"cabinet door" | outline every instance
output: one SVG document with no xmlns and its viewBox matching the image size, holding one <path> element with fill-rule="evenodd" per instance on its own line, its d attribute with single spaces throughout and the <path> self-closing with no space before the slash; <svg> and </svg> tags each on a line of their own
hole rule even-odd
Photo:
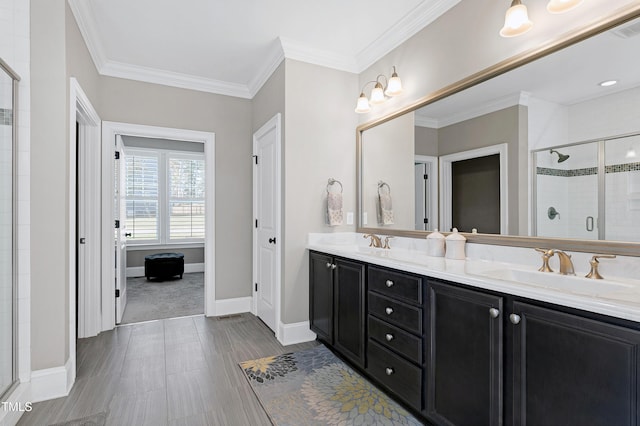
<svg viewBox="0 0 640 426">
<path fill-rule="evenodd" d="M 335 273 L 334 319 L 335 323 L 334 345 L 337 350 L 360 367 L 364 367 L 365 347 L 365 265 L 341 259 L 337 259 Z"/>
<path fill-rule="evenodd" d="M 427 414 L 437 425 L 502 425 L 503 399 L 502 391 L 503 375 L 503 301 L 501 297 L 429 281 L 429 300 L 430 304 L 429 329 L 430 346 L 428 367 L 426 400 Z"/>
<path fill-rule="evenodd" d="M 513 333 L 513 379 L 514 425 L 539 425 L 543 424 L 566 425 L 638 425 L 639 398 L 638 391 L 640 364 L 640 332 L 602 322 L 518 302 L 514 302 L 513 312 L 517 317 L 510 316 Z"/>
<path fill-rule="evenodd" d="M 332 257 L 314 252 L 310 252 L 309 256 L 310 260 L 310 310 L 309 314 L 310 318 L 310 329 L 315 332 L 320 339 L 325 341 L 330 344 L 333 344 L 333 283 L 334 265 Z"/>
</svg>

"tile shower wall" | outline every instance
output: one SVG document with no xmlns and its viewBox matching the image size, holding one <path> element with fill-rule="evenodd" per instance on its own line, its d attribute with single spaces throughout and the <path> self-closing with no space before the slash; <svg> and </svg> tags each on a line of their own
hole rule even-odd
<svg viewBox="0 0 640 426">
<path fill-rule="evenodd" d="M 21 381 L 29 381 L 31 372 L 30 359 L 30 220 L 30 58 L 30 33 L 29 12 L 30 2 L 26 0 L 0 0 L 0 56 L 20 77 L 18 107 L 18 131 L 17 166 L 14 173 L 18 186 L 17 238 L 18 310 L 18 368 L 18 375 Z M 0 409 L 0 423 L 4 413 Z M 0 90 L 9 90 L 3 86 Z M 0 108 L 8 108 L 4 104 Z"/>
</svg>

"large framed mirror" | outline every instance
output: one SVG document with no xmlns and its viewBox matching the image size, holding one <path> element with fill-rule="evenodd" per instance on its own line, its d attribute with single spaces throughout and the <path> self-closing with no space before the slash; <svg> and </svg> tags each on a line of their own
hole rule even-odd
<svg viewBox="0 0 640 426">
<path fill-rule="evenodd" d="M 640 7 L 631 10 L 544 47 L 507 60 L 430 95 L 402 110 L 359 126 L 357 132 L 358 231 L 421 238 L 436 228 L 446 232 L 457 227 L 471 242 L 528 247 L 548 246 L 568 250 L 622 254 L 640 256 L 640 233 L 630 229 L 640 224 L 640 159 L 633 156 L 636 152 L 640 155 L 640 59 Z"/>
<path fill-rule="evenodd" d="M 17 186 L 15 178 L 16 157 L 17 121 L 16 105 L 19 76 L 0 58 L 0 401 L 17 385 L 17 306 L 16 263 L 16 191 Z"/>
</svg>

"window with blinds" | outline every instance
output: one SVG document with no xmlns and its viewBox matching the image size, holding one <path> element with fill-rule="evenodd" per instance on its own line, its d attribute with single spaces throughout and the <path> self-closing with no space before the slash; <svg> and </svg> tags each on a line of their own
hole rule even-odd
<svg viewBox="0 0 640 426">
<path fill-rule="evenodd" d="M 181 242 L 197 242 L 205 240 L 205 170 L 204 155 L 199 153 L 183 153 L 175 151 L 157 151 L 142 149 L 132 149 L 126 151 L 126 201 L 127 209 L 126 226 L 131 235 L 128 240 L 130 244 L 163 244 Z"/>
</svg>

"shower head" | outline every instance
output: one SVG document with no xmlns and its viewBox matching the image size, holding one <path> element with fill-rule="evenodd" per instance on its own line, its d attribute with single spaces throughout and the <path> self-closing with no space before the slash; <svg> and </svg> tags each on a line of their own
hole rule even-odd
<svg viewBox="0 0 640 426">
<path fill-rule="evenodd" d="M 558 163 L 561 163 L 565 161 L 570 158 L 570 155 L 564 154 L 561 153 L 553 149 L 550 149 L 550 153 L 556 153 L 558 156 Z"/>
</svg>

